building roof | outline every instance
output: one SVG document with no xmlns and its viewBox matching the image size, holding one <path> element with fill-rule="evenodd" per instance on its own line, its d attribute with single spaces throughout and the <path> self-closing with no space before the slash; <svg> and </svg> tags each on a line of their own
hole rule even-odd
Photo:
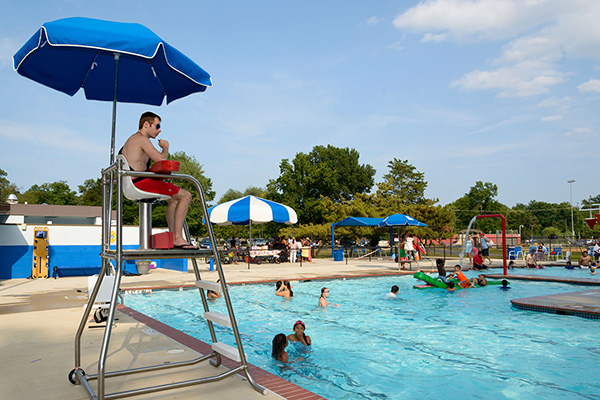
<svg viewBox="0 0 600 400">
<path fill-rule="evenodd" d="M 0 215 L 12 215 L 33 216 L 56 217 L 102 217 L 102 207 L 94 206 L 81 206 L 59 205 L 20 204 L 10 204 L 0 203 Z M 116 216 L 116 212 L 112 211 L 114 219 Z"/>
</svg>

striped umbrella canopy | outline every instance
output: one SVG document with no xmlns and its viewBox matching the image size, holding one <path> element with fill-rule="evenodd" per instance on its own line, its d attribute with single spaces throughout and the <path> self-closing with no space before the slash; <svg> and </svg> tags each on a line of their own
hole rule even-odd
<svg viewBox="0 0 600 400">
<path fill-rule="evenodd" d="M 210 223 L 221 225 L 246 225 L 254 223 L 259 223 L 274 222 L 278 223 L 291 224 L 297 223 L 297 214 L 291 207 L 275 202 L 250 195 L 244 197 L 213 206 L 208 209 Z"/>
</svg>

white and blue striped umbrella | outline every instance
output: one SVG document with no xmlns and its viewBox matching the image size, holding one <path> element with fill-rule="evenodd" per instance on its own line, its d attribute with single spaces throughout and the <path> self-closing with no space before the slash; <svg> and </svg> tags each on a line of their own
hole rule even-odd
<svg viewBox="0 0 600 400">
<path fill-rule="evenodd" d="M 268 200 L 249 195 L 248 196 L 230 201 L 210 207 L 208 210 L 210 223 L 220 225 L 246 225 L 254 223 L 260 224 L 270 222 L 289 224 L 297 223 L 297 214 L 291 207 Z"/>
</svg>

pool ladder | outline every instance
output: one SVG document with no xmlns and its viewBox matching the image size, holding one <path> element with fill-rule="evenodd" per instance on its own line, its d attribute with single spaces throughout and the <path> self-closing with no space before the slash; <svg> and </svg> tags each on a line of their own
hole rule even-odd
<svg viewBox="0 0 600 400">
<path fill-rule="evenodd" d="M 168 175 L 131 171 L 123 168 L 123 163 L 118 157 L 116 162 L 102 171 L 102 268 L 87 304 L 76 334 L 75 343 L 75 367 L 68 376 L 70 382 L 84 387 L 91 399 L 106 400 L 156 392 L 218 381 L 243 371 L 252 388 L 265 395 L 267 390 L 255 382 L 250 374 L 227 286 L 220 260 L 212 227 L 208 220 L 208 211 L 203 190 L 198 180 L 189 175 L 174 173 Z M 108 349 L 115 318 L 124 260 L 156 259 L 191 258 L 196 280 L 195 285 L 199 291 L 212 341 L 212 352 L 191 360 L 116 371 L 106 372 Z M 178 179 L 192 182 L 199 193 L 211 245 L 211 249 L 186 250 L 149 250 L 141 238 L 146 234 L 141 231 L 151 232 L 151 203 L 140 203 L 140 250 L 123 250 L 123 179 L 128 176 L 134 176 Z M 215 367 L 220 367 L 222 360 L 222 355 L 240 364 L 236 367 L 216 375 L 178 382 L 112 393 L 105 393 L 105 382 L 107 378 L 193 365 L 207 360 Z M 115 282 L 111 292 L 110 305 L 98 362 L 97 374 L 86 374 L 81 367 L 81 337 L 101 286 L 104 276 L 115 275 Z M 212 256 L 221 282 L 202 281 L 196 258 Z M 210 290 L 221 293 L 227 308 L 227 315 L 210 311 L 205 290 Z M 237 348 L 218 341 L 213 324 L 223 325 L 232 329 Z M 115 249 L 110 248 L 111 234 L 112 192 L 116 182 L 116 222 Z M 186 222 L 183 227 L 189 242 L 191 236 Z M 97 379 L 97 394 L 89 383 Z"/>
</svg>

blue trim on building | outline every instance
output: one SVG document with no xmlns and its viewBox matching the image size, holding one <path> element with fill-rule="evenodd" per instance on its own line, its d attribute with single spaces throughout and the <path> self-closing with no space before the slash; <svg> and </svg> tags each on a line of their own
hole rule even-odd
<svg viewBox="0 0 600 400">
<path fill-rule="evenodd" d="M 49 276 L 52 276 L 53 267 L 58 267 L 60 276 L 80 276 L 91 275 L 99 273 L 102 264 L 100 256 L 101 250 L 101 245 L 49 245 Z M 31 276 L 32 270 L 33 247 L 26 245 L 18 246 L 0 246 L 0 279 L 12 279 L 27 278 Z M 162 268 L 184 272 L 187 272 L 187 259 L 164 259 L 156 260 L 158 268 Z M 134 260 L 127 260 L 123 269 L 125 273 L 137 273 L 137 268 Z M 137 245 L 122 246 L 126 249 L 138 248 Z"/>
</svg>

